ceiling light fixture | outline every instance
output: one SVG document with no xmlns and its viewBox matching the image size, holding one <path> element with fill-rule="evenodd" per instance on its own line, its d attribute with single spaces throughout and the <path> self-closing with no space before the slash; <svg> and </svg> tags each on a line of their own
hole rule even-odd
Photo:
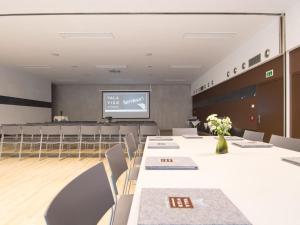
<svg viewBox="0 0 300 225">
<path fill-rule="evenodd" d="M 56 56 L 57 57 L 61 55 L 58 53 L 51 53 L 52 56 Z"/>
<path fill-rule="evenodd" d="M 187 80 L 183 79 L 166 79 L 163 81 L 168 82 L 187 82 Z"/>
<path fill-rule="evenodd" d="M 201 65 L 171 65 L 170 67 L 173 69 L 200 69 L 201 67 Z"/>
<path fill-rule="evenodd" d="M 96 68 L 105 69 L 126 69 L 127 67 L 127 65 L 96 65 Z"/>
<path fill-rule="evenodd" d="M 72 38 L 73 39 L 77 39 L 77 38 L 81 39 L 81 38 L 104 39 L 113 39 L 114 37 L 115 36 L 111 33 L 106 33 L 88 32 L 60 32 L 59 35 L 63 38 L 68 39 Z"/>
<path fill-rule="evenodd" d="M 186 39 L 220 39 L 233 38 L 238 34 L 235 32 L 202 32 L 198 33 L 184 33 L 183 38 Z"/>
<path fill-rule="evenodd" d="M 154 54 L 150 53 L 146 53 L 146 56 L 152 56 Z"/>
</svg>

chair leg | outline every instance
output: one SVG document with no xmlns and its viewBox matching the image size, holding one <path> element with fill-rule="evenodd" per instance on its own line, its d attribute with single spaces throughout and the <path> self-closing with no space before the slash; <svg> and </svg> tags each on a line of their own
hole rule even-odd
<svg viewBox="0 0 300 225">
<path fill-rule="evenodd" d="M 59 148 L 59 161 L 61 158 L 61 153 L 63 145 L 64 144 L 60 143 Z"/>
<path fill-rule="evenodd" d="M 128 171 L 127 169 L 126 174 L 123 190 L 123 194 L 126 194 L 128 183 L 128 178 L 129 176 Z"/>
<path fill-rule="evenodd" d="M 82 147 L 81 140 L 79 144 L 78 143 L 79 151 L 79 155 L 78 156 L 80 160 L 81 158 L 81 149 Z"/>
<path fill-rule="evenodd" d="M 0 149 L 0 160 L 2 156 L 3 146 L 3 140 L 1 140 Z"/>
<path fill-rule="evenodd" d="M 21 141 L 19 151 L 19 159 L 21 159 L 22 153 L 23 143 Z"/>
<path fill-rule="evenodd" d="M 112 225 L 114 220 L 115 212 L 115 207 L 114 205 L 111 209 L 111 213 L 109 225 Z"/>
<path fill-rule="evenodd" d="M 40 142 L 39 153 L 39 161 L 41 157 L 42 146 L 42 142 Z"/>
</svg>

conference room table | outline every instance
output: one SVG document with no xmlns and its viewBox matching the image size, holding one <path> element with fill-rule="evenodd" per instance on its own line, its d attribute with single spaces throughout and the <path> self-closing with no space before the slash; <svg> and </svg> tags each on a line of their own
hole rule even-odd
<svg viewBox="0 0 300 225">
<path fill-rule="evenodd" d="M 181 136 L 177 136 L 172 139 L 181 147 L 178 149 L 148 149 L 149 137 L 146 142 L 142 161 L 128 221 L 128 225 L 137 225 L 140 205 L 141 189 L 146 188 L 216 188 L 221 189 L 226 196 L 230 199 L 249 220 L 254 225 L 300 225 L 300 167 L 280 160 L 283 157 L 300 157 L 300 153 L 276 147 L 266 148 L 241 148 L 232 144 L 228 140 L 229 153 L 221 155 L 215 154 L 215 149 L 217 142 L 217 138 L 210 136 L 205 136 L 201 139 L 187 139 Z M 198 170 L 146 170 L 144 165 L 146 157 L 169 157 L 182 156 L 191 157 L 198 166 Z"/>
</svg>

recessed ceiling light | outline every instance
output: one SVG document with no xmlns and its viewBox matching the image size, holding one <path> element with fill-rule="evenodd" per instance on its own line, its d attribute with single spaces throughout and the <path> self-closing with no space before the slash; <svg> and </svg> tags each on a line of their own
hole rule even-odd
<svg viewBox="0 0 300 225">
<path fill-rule="evenodd" d="M 23 65 L 20 67 L 22 67 L 26 69 L 47 69 L 51 67 L 48 65 Z"/>
<path fill-rule="evenodd" d="M 96 68 L 105 69 L 126 69 L 127 67 L 127 65 L 96 65 Z"/>
<path fill-rule="evenodd" d="M 146 56 L 152 56 L 154 54 L 150 53 L 146 53 Z"/>
<path fill-rule="evenodd" d="M 200 69 L 201 67 L 201 65 L 171 65 L 170 67 L 173 69 Z"/>
<path fill-rule="evenodd" d="M 58 53 L 51 53 L 52 56 L 56 56 L 57 57 L 61 55 Z"/>
<path fill-rule="evenodd" d="M 235 32 L 201 32 L 199 33 L 185 33 L 183 36 L 184 39 L 221 39 L 232 38 L 236 36 L 238 34 Z"/>
<path fill-rule="evenodd" d="M 163 81 L 168 82 L 185 82 L 188 80 L 182 79 L 166 79 Z"/>
<path fill-rule="evenodd" d="M 81 38 L 92 38 L 109 39 L 113 39 L 114 37 L 115 36 L 111 33 L 107 33 L 89 32 L 60 32 L 59 35 L 63 38 Z"/>
<path fill-rule="evenodd" d="M 148 65 L 148 68 L 152 68 L 153 66 L 152 65 Z"/>
<path fill-rule="evenodd" d="M 70 67 L 75 68 L 79 68 L 79 66 L 77 65 L 73 65 Z"/>
</svg>

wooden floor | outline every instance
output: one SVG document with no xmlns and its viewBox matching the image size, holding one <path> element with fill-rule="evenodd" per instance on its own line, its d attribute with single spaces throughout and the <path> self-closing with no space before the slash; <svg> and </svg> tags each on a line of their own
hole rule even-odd
<svg viewBox="0 0 300 225">
<path fill-rule="evenodd" d="M 59 161 L 57 158 L 48 158 L 40 160 L 36 158 L 27 158 L 20 160 L 17 158 L 6 158 L 1 160 L 0 161 L 0 225 L 42 225 L 46 224 L 43 217 L 47 207 L 56 194 L 75 177 L 84 171 L 100 162 L 98 158 L 87 158 L 80 160 L 77 158 L 67 158 Z M 108 216 L 103 220 L 100 224 L 107 224 Z M 122 178 L 118 185 L 122 185 L 123 181 Z M 104 159 L 105 165 L 107 169 L 107 163 Z"/>
</svg>

